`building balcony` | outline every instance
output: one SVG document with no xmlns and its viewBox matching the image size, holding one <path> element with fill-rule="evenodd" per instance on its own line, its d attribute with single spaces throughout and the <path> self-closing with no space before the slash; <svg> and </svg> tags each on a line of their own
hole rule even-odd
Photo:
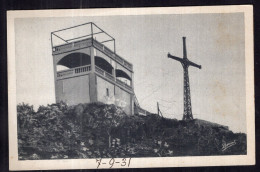
<svg viewBox="0 0 260 172">
<path fill-rule="evenodd" d="M 57 73 L 57 78 L 58 80 L 75 77 L 89 74 L 91 71 L 91 65 L 85 65 L 87 66 L 82 66 L 65 70 L 59 71 Z M 114 84 L 127 91 L 130 91 L 132 94 L 132 90 L 133 91 L 131 86 L 125 83 L 120 80 L 115 78 L 114 76 L 97 66 L 95 66 L 95 72 L 96 74 L 109 82 L 113 83 Z"/>
<path fill-rule="evenodd" d="M 120 80 L 115 78 L 114 76 L 107 72 L 97 66 L 95 66 L 95 71 L 98 75 L 107 80 L 110 82 L 111 82 L 116 85 L 119 86 L 119 87 L 131 92 L 133 91 L 131 86 L 125 83 Z"/>
<path fill-rule="evenodd" d="M 57 79 L 63 79 L 73 77 L 84 75 L 90 73 L 91 69 L 91 65 L 85 65 L 87 66 L 82 66 L 66 70 L 58 71 L 57 74 Z"/>
<path fill-rule="evenodd" d="M 91 38 L 87 38 L 87 39 L 82 40 L 69 43 L 53 47 L 52 54 L 55 55 L 67 52 L 74 51 L 79 49 L 91 47 L 92 46 L 105 54 L 109 57 L 117 62 L 132 72 L 133 70 L 133 65 L 111 50 L 107 47 L 101 43 Z"/>
</svg>

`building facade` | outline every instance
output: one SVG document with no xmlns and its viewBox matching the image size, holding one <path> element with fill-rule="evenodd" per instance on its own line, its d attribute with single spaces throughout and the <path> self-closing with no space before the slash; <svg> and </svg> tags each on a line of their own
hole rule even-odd
<svg viewBox="0 0 260 172">
<path fill-rule="evenodd" d="M 57 33 L 68 29 L 68 28 L 58 31 L 52 32 L 52 40 L 54 36 L 59 37 L 64 40 L 64 43 L 57 46 L 52 45 L 52 54 L 53 56 L 56 102 L 60 102 L 62 101 L 70 105 L 75 105 L 81 103 L 101 102 L 107 104 L 114 104 L 122 108 L 125 112 L 125 113 L 130 115 L 134 114 L 134 96 L 133 73 L 133 65 L 115 53 L 115 39 L 108 35 L 108 36 L 112 38 L 110 41 L 114 41 L 114 51 L 103 44 L 109 41 L 99 41 L 94 39 L 94 35 L 100 33 L 106 33 L 93 23 L 86 23 L 91 25 L 91 34 L 81 39 L 76 38 L 68 40 L 60 37 Z M 93 32 L 93 27 L 96 27 L 100 29 L 97 33 Z"/>
</svg>

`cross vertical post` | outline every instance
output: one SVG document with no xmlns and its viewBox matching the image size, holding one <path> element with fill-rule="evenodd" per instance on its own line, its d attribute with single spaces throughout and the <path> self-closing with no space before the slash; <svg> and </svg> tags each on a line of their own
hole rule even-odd
<svg viewBox="0 0 260 172">
<path fill-rule="evenodd" d="M 187 57 L 186 43 L 186 39 L 187 38 L 183 37 L 183 58 L 178 57 L 174 56 L 172 56 L 169 52 L 167 57 L 178 61 L 182 64 L 184 71 L 184 99 L 183 97 L 184 103 L 184 109 L 183 120 L 193 120 L 192 109 L 191 103 L 190 88 L 189 80 L 188 67 L 191 66 L 201 69 L 201 65 L 197 65 L 197 64 L 190 61 L 189 60 Z"/>
</svg>

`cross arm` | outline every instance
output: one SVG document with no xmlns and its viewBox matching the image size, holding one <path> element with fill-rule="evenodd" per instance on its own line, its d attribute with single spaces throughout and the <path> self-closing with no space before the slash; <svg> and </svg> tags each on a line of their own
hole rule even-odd
<svg viewBox="0 0 260 172">
<path fill-rule="evenodd" d="M 201 69 L 201 65 L 199 65 L 190 61 L 188 61 L 188 64 L 194 67 L 196 67 L 200 69 Z"/>
<path fill-rule="evenodd" d="M 175 56 L 172 56 L 169 52 L 168 54 L 168 58 L 170 58 L 181 62 L 182 63 L 183 63 L 183 59 Z"/>
</svg>

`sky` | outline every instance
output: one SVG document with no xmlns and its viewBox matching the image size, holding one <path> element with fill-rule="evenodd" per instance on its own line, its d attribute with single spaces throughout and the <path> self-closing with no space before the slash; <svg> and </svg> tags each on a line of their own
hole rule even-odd
<svg viewBox="0 0 260 172">
<path fill-rule="evenodd" d="M 19 18 L 15 19 L 15 46 L 16 66 L 17 104 L 24 102 L 33 105 L 36 110 L 41 105 L 45 105 L 55 103 L 55 98 L 53 64 L 53 59 L 51 49 L 50 32 L 88 22 L 93 22 L 116 39 L 116 52 L 121 56 L 133 64 L 134 72 L 134 90 L 141 107 L 152 112 L 156 112 L 156 104 L 158 101 L 164 117 L 182 119 L 183 113 L 183 69 L 180 63 L 167 57 L 168 52 L 175 56 L 183 57 L 182 37 L 186 36 L 187 56 L 189 60 L 202 66 L 202 69 L 189 67 L 189 74 L 191 94 L 192 110 L 194 117 L 228 126 L 233 132 L 246 132 L 245 86 L 245 49 L 244 18 L 243 13 L 231 13 L 227 14 L 186 14 L 144 15 L 114 16 L 105 16 L 53 18 Z"/>
</svg>

